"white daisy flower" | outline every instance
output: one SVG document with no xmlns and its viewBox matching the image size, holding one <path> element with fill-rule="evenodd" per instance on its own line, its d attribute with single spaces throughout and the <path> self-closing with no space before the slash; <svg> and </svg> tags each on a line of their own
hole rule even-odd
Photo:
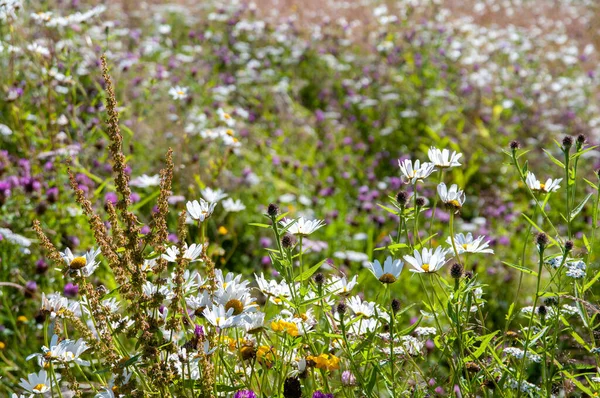
<svg viewBox="0 0 600 398">
<path fill-rule="evenodd" d="M 246 206 L 239 200 L 235 200 L 235 201 L 231 198 L 226 198 L 222 203 L 223 207 L 226 212 L 238 212 L 242 211 L 246 209 Z"/>
<path fill-rule="evenodd" d="M 176 86 L 171 88 L 170 88 L 168 93 L 172 98 L 172 99 L 177 101 L 181 100 L 185 100 L 188 96 L 188 88 L 186 87 Z"/>
<path fill-rule="evenodd" d="M 158 175 L 149 176 L 145 174 L 142 175 L 137 177 L 130 182 L 130 185 L 135 187 L 142 188 L 157 186 L 160 184 L 160 176 Z"/>
<path fill-rule="evenodd" d="M 358 284 L 357 279 L 358 275 L 355 275 L 349 282 L 345 276 L 341 278 L 335 280 L 331 279 L 326 287 L 328 292 L 332 294 L 344 295 L 348 295 L 351 290 Z"/>
<path fill-rule="evenodd" d="M 478 237 L 475 240 L 470 232 L 466 236 L 462 233 L 456 234 L 454 240 L 458 254 L 469 253 L 494 253 L 493 249 L 489 248 L 489 241 L 483 243 L 484 235 Z M 453 245 L 451 237 L 448 237 L 446 241 L 453 249 Z"/>
<path fill-rule="evenodd" d="M 239 323 L 240 319 L 239 317 L 234 315 L 234 308 L 230 308 L 226 310 L 223 305 L 214 305 L 210 308 L 204 308 L 203 314 L 206 320 L 216 327 L 222 328 L 222 329 L 231 327 L 235 326 Z"/>
<path fill-rule="evenodd" d="M 216 203 L 210 203 L 201 198 L 200 200 L 188 201 L 186 204 L 186 208 L 188 213 L 192 219 L 204 222 L 207 218 L 211 216 L 216 206 Z"/>
<path fill-rule="evenodd" d="M 280 223 L 284 229 L 291 224 L 287 232 L 294 235 L 307 236 L 311 234 L 325 225 L 324 221 L 320 220 L 308 220 L 302 217 L 295 220 L 293 219 L 283 219 Z"/>
<path fill-rule="evenodd" d="M 21 378 L 21 382 L 19 385 L 27 391 L 36 394 L 44 394 L 51 390 L 51 381 L 48 376 L 47 372 L 45 370 L 41 370 L 38 374 L 34 373 L 29 374 L 27 380 Z M 56 374 L 57 378 L 60 376 Z"/>
<path fill-rule="evenodd" d="M 235 125 L 236 121 L 232 118 L 230 114 L 225 112 L 222 108 L 218 108 L 217 113 L 218 116 L 220 121 L 224 122 L 228 127 L 232 127 Z"/>
<path fill-rule="evenodd" d="M 223 192 L 223 190 L 219 189 L 214 190 L 208 187 L 201 189 L 202 198 L 203 197 L 207 202 L 212 203 L 216 203 L 225 198 L 229 195 Z"/>
<path fill-rule="evenodd" d="M 83 255 L 76 258 L 68 247 L 65 251 L 60 253 L 63 259 L 69 267 L 70 270 L 80 272 L 83 276 L 88 277 L 96 270 L 100 263 L 96 261 L 96 257 L 100 254 L 100 248 L 96 249 L 91 249 Z"/>
<path fill-rule="evenodd" d="M 431 163 L 432 163 L 437 167 L 442 169 L 455 167 L 460 166 L 459 160 L 462 156 L 462 153 L 458 153 L 454 151 L 451 152 L 447 149 L 440 150 L 439 148 L 431 147 L 428 151 L 428 156 Z"/>
<path fill-rule="evenodd" d="M 199 244 L 193 244 L 188 247 L 186 243 L 185 247 L 185 251 L 182 257 L 189 262 L 204 261 L 198 257 L 202 256 L 203 249 L 203 245 Z M 162 258 L 170 262 L 176 262 L 179 254 L 179 249 L 175 246 L 170 246 L 162 256 Z"/>
<path fill-rule="evenodd" d="M 532 172 L 528 171 L 526 178 L 526 183 L 531 190 L 535 192 L 548 193 L 557 191 L 561 187 L 559 185 L 563 178 L 556 179 L 552 179 L 548 178 L 545 183 L 541 183 L 535 176 Z"/>
<path fill-rule="evenodd" d="M 450 189 L 447 188 L 445 183 L 441 182 L 437 187 L 437 191 L 439 195 L 441 200 L 447 205 L 452 207 L 456 209 L 460 209 L 463 205 L 466 199 L 464 191 L 460 190 L 456 184 L 451 185 Z"/>
<path fill-rule="evenodd" d="M 425 162 L 421 164 L 420 160 L 416 160 L 413 166 L 413 162 L 409 159 L 405 159 L 403 162 L 399 161 L 400 170 L 406 183 L 414 184 L 419 181 L 423 180 L 432 174 L 435 170 L 435 165 L 432 163 Z"/>
<path fill-rule="evenodd" d="M 367 268 L 369 268 L 375 277 L 381 282 L 385 284 L 390 284 L 395 282 L 399 276 L 402 270 L 404 265 L 401 260 L 393 260 L 391 256 L 388 256 L 385 261 L 382 268 L 381 264 L 377 259 L 372 263 L 368 264 Z"/>
<path fill-rule="evenodd" d="M 446 262 L 446 257 L 447 251 L 440 246 L 435 249 L 435 252 L 433 249 L 423 248 L 421 253 L 415 249 L 413 256 L 407 255 L 404 256 L 404 260 L 410 264 L 413 267 L 412 272 L 421 273 L 432 273 L 438 271 Z"/>
</svg>

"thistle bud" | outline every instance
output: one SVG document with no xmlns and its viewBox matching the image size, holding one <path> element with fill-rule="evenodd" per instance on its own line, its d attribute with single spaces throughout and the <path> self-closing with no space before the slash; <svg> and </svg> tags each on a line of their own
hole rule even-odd
<svg viewBox="0 0 600 398">
<path fill-rule="evenodd" d="M 510 142 L 510 149 L 514 151 L 518 150 L 520 148 L 520 144 L 519 141 L 515 140 L 514 140 Z"/>
<path fill-rule="evenodd" d="M 421 197 L 418 197 L 415 202 L 417 207 L 423 207 L 425 204 L 425 198 Z"/>
<path fill-rule="evenodd" d="M 399 191 L 396 196 L 396 200 L 401 207 L 405 207 L 407 203 L 409 198 L 409 194 L 405 191 Z"/>
<path fill-rule="evenodd" d="M 314 280 L 317 285 L 321 285 L 323 284 L 325 279 L 324 274 L 319 272 L 314 276 Z"/>
<path fill-rule="evenodd" d="M 565 136 L 563 139 L 562 143 L 563 145 L 563 149 L 567 151 L 572 147 L 573 143 L 573 138 L 570 136 Z"/>
<path fill-rule="evenodd" d="M 565 242 L 565 247 L 564 245 L 565 251 L 565 252 L 569 252 L 573 249 L 574 245 L 573 241 L 569 240 Z"/>
<path fill-rule="evenodd" d="M 284 248 L 288 248 L 292 247 L 294 243 L 294 239 L 292 235 L 288 234 L 287 234 L 283 236 L 281 240 L 281 243 Z"/>
<path fill-rule="evenodd" d="M 391 308 L 394 314 L 395 314 L 400 310 L 401 306 L 400 300 L 394 298 L 391 303 Z"/>
<path fill-rule="evenodd" d="M 279 208 L 276 204 L 272 203 L 268 204 L 267 213 L 270 217 L 276 217 L 279 213 Z"/>
<path fill-rule="evenodd" d="M 549 240 L 548 235 L 542 232 L 543 233 L 538 233 L 536 236 L 536 243 L 541 251 L 543 251 L 549 242 Z"/>
<path fill-rule="evenodd" d="M 343 302 L 339 302 L 336 308 L 337 313 L 342 316 L 346 313 L 347 307 L 347 305 Z"/>
<path fill-rule="evenodd" d="M 451 267 L 450 270 L 450 274 L 453 279 L 459 279 L 462 277 L 464 270 L 463 266 L 462 265 L 458 263 L 454 263 Z"/>
</svg>

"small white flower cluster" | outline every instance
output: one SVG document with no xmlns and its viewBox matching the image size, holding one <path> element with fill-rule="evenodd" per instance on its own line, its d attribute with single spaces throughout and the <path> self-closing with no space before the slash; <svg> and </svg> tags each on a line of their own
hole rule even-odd
<svg viewBox="0 0 600 398">
<path fill-rule="evenodd" d="M 524 354 L 524 350 L 521 349 L 516 347 L 508 347 L 504 349 L 504 353 L 508 356 L 515 357 L 513 358 L 519 359 L 523 359 Z M 541 356 L 535 353 L 528 349 L 527 354 L 527 358 L 532 361 L 537 363 L 541 362 Z"/>
</svg>

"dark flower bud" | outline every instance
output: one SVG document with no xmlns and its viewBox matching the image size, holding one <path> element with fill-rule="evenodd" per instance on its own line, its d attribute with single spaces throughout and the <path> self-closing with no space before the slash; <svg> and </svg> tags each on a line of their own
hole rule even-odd
<svg viewBox="0 0 600 398">
<path fill-rule="evenodd" d="M 416 206 L 419 207 L 423 207 L 425 204 L 425 198 L 421 197 L 418 197 L 415 202 L 416 202 Z"/>
<path fill-rule="evenodd" d="M 463 266 L 459 263 L 455 263 L 451 266 L 450 270 L 450 274 L 453 279 L 458 279 L 462 277 L 464 270 Z"/>
<path fill-rule="evenodd" d="M 400 310 L 401 306 L 400 300 L 399 300 L 395 298 L 391 301 L 391 308 L 394 314 L 398 312 Z"/>
<path fill-rule="evenodd" d="M 341 302 L 337 304 L 336 310 L 340 316 L 345 314 L 347 309 L 347 305 L 343 302 Z"/>
<path fill-rule="evenodd" d="M 510 142 L 510 149 L 514 151 L 520 148 L 520 144 L 519 141 L 515 140 L 514 140 Z"/>
<path fill-rule="evenodd" d="M 555 297 L 547 297 L 544 301 L 547 306 L 556 306 L 558 303 L 558 299 Z"/>
<path fill-rule="evenodd" d="M 409 194 L 405 191 L 399 191 L 396 196 L 396 200 L 401 207 L 407 206 L 406 205 L 407 203 L 409 198 Z"/>
<path fill-rule="evenodd" d="M 544 233 L 538 233 L 536 236 L 536 242 L 540 249 L 541 250 L 543 250 L 547 245 L 549 241 L 549 240 L 548 236 Z"/>
<path fill-rule="evenodd" d="M 268 204 L 267 213 L 270 217 L 276 217 L 279 213 L 279 208 L 276 204 L 272 203 Z"/>
<path fill-rule="evenodd" d="M 573 241 L 569 240 L 565 242 L 565 251 L 568 252 L 569 252 L 573 249 L 574 245 Z"/>
<path fill-rule="evenodd" d="M 301 384 L 298 378 L 292 377 L 288 377 L 284 382 L 284 390 L 283 394 L 284 398 L 301 398 L 302 396 Z"/>
<path fill-rule="evenodd" d="M 281 240 L 281 243 L 284 248 L 288 248 L 292 247 L 294 243 L 294 239 L 292 235 L 288 234 L 287 234 L 283 236 Z"/>
<path fill-rule="evenodd" d="M 578 147 L 581 147 L 586 141 L 586 136 L 583 134 L 579 134 L 576 140 Z"/>
<path fill-rule="evenodd" d="M 542 305 L 541 304 L 538 308 L 538 314 L 543 317 L 545 317 L 547 314 L 547 310 L 546 306 Z"/>
<path fill-rule="evenodd" d="M 472 279 L 473 277 L 474 276 L 472 271 L 465 271 L 464 274 L 465 278 L 468 279 Z"/>
<path fill-rule="evenodd" d="M 321 285 L 323 284 L 325 279 L 324 274 L 319 272 L 314 276 L 314 280 L 317 285 Z"/>
<path fill-rule="evenodd" d="M 563 139 L 562 144 L 563 142 L 563 148 L 567 150 L 573 145 L 573 138 L 570 136 L 565 136 Z"/>
</svg>

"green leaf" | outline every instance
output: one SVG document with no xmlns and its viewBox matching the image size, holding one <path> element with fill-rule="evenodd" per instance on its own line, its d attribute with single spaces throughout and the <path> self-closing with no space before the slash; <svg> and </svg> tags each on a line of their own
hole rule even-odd
<svg viewBox="0 0 600 398">
<path fill-rule="evenodd" d="M 300 282 L 309 279 L 321 266 L 326 260 L 325 260 L 320 261 L 320 262 L 298 275 L 294 278 L 294 282 Z"/>
<path fill-rule="evenodd" d="M 262 228 L 271 228 L 271 226 L 266 224 L 258 223 L 250 223 L 247 225 L 254 226 Z"/>
<path fill-rule="evenodd" d="M 520 265 L 516 264 L 514 264 L 502 261 L 502 263 L 510 267 L 518 270 L 524 273 L 525 273 L 536 276 L 538 275 L 538 273 L 534 271 Z"/>
<path fill-rule="evenodd" d="M 478 349 L 474 352 L 469 357 L 463 358 L 465 363 L 473 360 L 480 357 L 485 351 L 487 347 L 491 341 L 499 331 L 500 330 L 496 330 L 496 331 L 487 335 L 479 337 L 478 340 L 481 340 L 481 343 Z"/>
<path fill-rule="evenodd" d="M 580 204 L 571 211 L 570 218 L 571 221 L 579 214 L 587 202 L 592 196 L 592 193 L 591 193 L 587 195 Z"/>
<path fill-rule="evenodd" d="M 399 215 L 399 212 L 395 210 L 380 204 L 378 204 L 376 205 L 390 213 L 395 215 Z"/>
<path fill-rule="evenodd" d="M 575 377 L 568 372 L 566 371 L 561 372 L 568 378 L 581 390 L 589 396 L 594 396 L 594 394 L 591 390 L 586 387 Z"/>
<path fill-rule="evenodd" d="M 550 160 L 563 169 L 565 168 L 565 167 L 564 163 L 554 157 L 550 152 L 545 149 L 542 150 L 547 154 L 547 155 L 550 159 Z"/>
</svg>

